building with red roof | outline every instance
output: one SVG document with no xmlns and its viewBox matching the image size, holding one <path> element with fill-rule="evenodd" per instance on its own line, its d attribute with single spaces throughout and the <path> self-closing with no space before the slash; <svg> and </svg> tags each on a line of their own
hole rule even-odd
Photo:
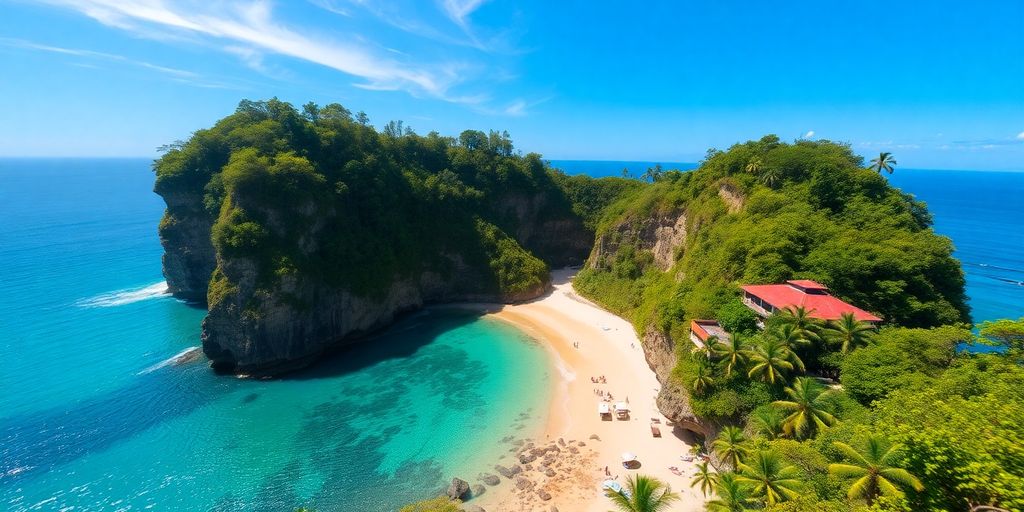
<svg viewBox="0 0 1024 512">
<path fill-rule="evenodd" d="M 809 280 L 789 280 L 785 284 L 755 285 L 742 286 L 744 304 L 762 317 L 767 317 L 777 311 L 793 307 L 804 307 L 812 317 L 824 320 L 837 320 L 845 313 L 852 313 L 857 320 L 876 324 L 883 320 L 879 317 L 830 295 L 825 285 Z"/>
<path fill-rule="evenodd" d="M 690 330 L 690 340 L 700 349 L 705 349 L 709 344 L 709 339 L 713 337 L 721 340 L 725 340 L 730 336 L 719 323 L 715 320 L 696 319 L 691 321 Z"/>
</svg>

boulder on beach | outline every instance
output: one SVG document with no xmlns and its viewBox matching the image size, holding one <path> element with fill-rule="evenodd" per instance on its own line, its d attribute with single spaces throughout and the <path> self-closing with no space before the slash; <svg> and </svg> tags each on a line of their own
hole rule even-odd
<svg viewBox="0 0 1024 512">
<path fill-rule="evenodd" d="M 539 489 L 537 492 L 538 498 L 539 496 L 541 500 L 545 501 L 549 501 L 552 497 L 548 492 L 543 489 Z"/>
<path fill-rule="evenodd" d="M 600 437 L 596 434 L 593 434 L 589 436 L 589 439 L 593 440 L 600 441 Z"/>
<path fill-rule="evenodd" d="M 447 496 L 452 499 L 460 499 L 469 492 L 470 488 L 469 483 L 459 478 L 453 478 L 446 492 Z"/>
<path fill-rule="evenodd" d="M 500 465 L 496 465 L 495 470 L 502 476 L 508 479 L 511 479 L 522 471 L 522 468 L 518 465 L 513 465 L 511 468 Z"/>
<path fill-rule="evenodd" d="M 475 484 L 471 486 L 471 497 L 476 498 L 482 495 L 486 492 L 486 486 L 479 484 Z"/>
<path fill-rule="evenodd" d="M 478 479 L 488 486 L 497 486 L 500 482 L 500 478 L 496 475 L 488 473 L 481 473 L 478 477 Z"/>
<path fill-rule="evenodd" d="M 520 476 L 515 479 L 515 484 L 518 490 L 522 490 L 531 489 L 534 485 L 534 483 L 528 479 Z"/>
</svg>

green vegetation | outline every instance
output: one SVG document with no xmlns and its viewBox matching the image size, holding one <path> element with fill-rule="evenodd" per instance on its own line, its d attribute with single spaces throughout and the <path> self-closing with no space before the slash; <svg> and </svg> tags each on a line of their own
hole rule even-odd
<svg viewBox="0 0 1024 512">
<path fill-rule="evenodd" d="M 880 155 L 869 169 L 847 146 L 824 141 L 783 144 L 772 136 L 710 153 L 699 169 L 688 174 L 667 173 L 608 207 L 597 226 L 601 244 L 590 266 L 576 278 L 577 290 L 630 319 L 638 331 L 659 330 L 676 342 L 679 360 L 670 378 L 688 391 L 690 408 L 697 417 L 724 425 L 709 445 L 713 464 L 700 468 L 691 484 L 709 495 L 708 511 L 965 511 L 978 504 L 1024 511 L 1024 319 L 982 323 L 975 336 L 970 330 L 963 276 L 948 240 L 932 232 L 926 207 L 887 184 L 881 173 L 891 173 L 896 163 L 891 154 Z M 826 324 L 799 307 L 766 318 L 764 330 L 738 299 L 739 285 L 778 282 L 798 277 L 825 283 L 835 295 L 885 318 L 880 330 L 847 316 Z M 669 269 L 655 264 L 651 241 L 640 237 L 652 219 L 675 219 L 685 214 L 686 238 L 674 251 Z M 709 341 L 708 350 L 699 350 L 687 341 L 690 319 L 715 317 L 733 336 Z M 996 347 L 995 351 L 961 350 L 971 344 Z"/>
<path fill-rule="evenodd" d="M 241 101 L 235 113 L 217 122 L 212 128 L 196 131 L 188 141 L 172 144 L 155 164 L 157 192 L 169 198 L 197 198 L 212 225 L 212 241 L 220 260 L 242 259 L 252 264 L 258 273 L 257 289 L 276 294 L 284 280 L 324 283 L 368 296 L 385 293 L 392 282 L 431 271 L 455 280 L 467 269 L 474 274 L 463 279 L 477 288 L 468 291 L 513 296 L 543 286 L 548 280 L 548 266 L 581 261 L 592 236 L 584 224 L 593 226 L 605 205 L 641 184 L 633 180 L 570 177 L 550 169 L 538 154 L 517 154 L 507 133 L 467 131 L 454 138 L 432 133 L 420 137 L 400 122 L 390 122 L 380 133 L 371 127 L 363 114 L 355 115 L 340 105 L 304 105 L 301 111 L 274 98 L 268 101 Z M 207 297 L 212 307 L 236 291 L 237 269 L 220 265 Z M 174 229 L 179 221 L 169 212 L 161 223 L 161 232 Z M 547 222 L 568 226 L 566 233 L 544 233 Z"/>
<path fill-rule="evenodd" d="M 462 508 L 460 507 L 461 501 L 457 500 L 453 500 L 444 496 L 422 501 L 401 507 L 398 512 L 462 512 Z"/>
<path fill-rule="evenodd" d="M 626 484 L 621 491 L 606 490 L 606 495 L 617 509 L 624 512 L 656 512 L 668 509 L 671 504 L 681 498 L 677 493 L 672 492 L 669 485 L 655 478 L 643 475 L 632 475 L 627 479 Z"/>
</svg>

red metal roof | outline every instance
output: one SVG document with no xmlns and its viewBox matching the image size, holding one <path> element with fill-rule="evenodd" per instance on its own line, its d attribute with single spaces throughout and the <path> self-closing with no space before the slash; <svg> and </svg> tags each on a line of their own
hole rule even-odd
<svg viewBox="0 0 1024 512">
<path fill-rule="evenodd" d="M 717 321 L 713 320 L 696 319 L 691 321 L 691 332 L 695 333 L 700 340 L 705 341 L 711 336 L 714 336 L 719 339 L 724 340 L 729 334 L 723 329 Z"/>
<path fill-rule="evenodd" d="M 881 322 L 881 318 L 845 302 L 827 293 L 817 294 L 809 294 L 800 288 L 796 281 L 791 284 L 756 285 L 741 286 L 744 291 L 759 298 L 777 309 L 783 309 L 802 306 L 810 312 L 810 316 L 825 320 L 838 320 L 843 313 L 853 313 L 857 320 L 871 322 Z M 821 285 L 812 281 L 808 282 L 820 287 Z"/>
<path fill-rule="evenodd" d="M 790 280 L 786 283 L 792 284 L 798 287 L 802 288 L 806 290 L 827 290 L 827 287 L 823 285 L 812 280 Z"/>
</svg>

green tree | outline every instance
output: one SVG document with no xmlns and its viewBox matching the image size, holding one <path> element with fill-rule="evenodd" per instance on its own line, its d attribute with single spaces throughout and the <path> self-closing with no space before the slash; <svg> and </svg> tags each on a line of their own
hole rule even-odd
<svg viewBox="0 0 1024 512">
<path fill-rule="evenodd" d="M 746 445 L 747 440 L 741 428 L 734 426 L 726 426 L 721 431 L 716 439 L 712 442 L 712 448 L 721 461 L 728 463 L 734 469 L 740 467 L 743 457 L 748 451 Z"/>
<path fill-rule="evenodd" d="M 715 379 L 713 374 L 713 370 L 710 363 L 704 355 L 695 355 L 696 365 L 694 374 L 690 383 L 690 387 L 693 392 L 697 394 L 704 394 L 711 390 L 715 383 Z"/>
<path fill-rule="evenodd" d="M 778 408 L 770 404 L 765 406 L 759 407 L 752 412 L 748 421 L 751 429 L 755 434 L 766 438 L 770 440 L 777 438 L 784 434 L 784 422 L 785 416 Z"/>
<path fill-rule="evenodd" d="M 803 488 L 799 479 L 799 472 L 795 467 L 784 463 L 779 455 L 769 450 L 757 451 L 747 462 L 740 464 L 738 481 L 752 487 L 752 495 L 768 506 L 795 498 Z"/>
<path fill-rule="evenodd" d="M 748 161 L 745 167 L 745 171 L 749 174 L 757 176 L 763 168 L 764 164 L 762 158 L 755 157 Z"/>
<path fill-rule="evenodd" d="M 629 476 L 624 490 L 618 491 L 606 490 L 606 495 L 612 502 L 617 509 L 623 512 L 656 512 L 668 509 L 672 503 L 679 500 L 680 496 L 672 491 L 669 485 L 653 477 L 642 475 Z"/>
<path fill-rule="evenodd" d="M 715 339 L 714 343 L 710 346 L 711 352 L 719 359 L 720 363 L 724 368 L 726 377 L 732 376 L 733 370 L 742 368 L 746 361 L 747 348 L 737 335 L 734 334 L 723 339 Z"/>
<path fill-rule="evenodd" d="M 853 313 L 843 313 L 839 319 L 828 324 L 824 331 L 825 338 L 839 346 L 842 353 L 847 353 L 855 349 L 868 344 L 871 342 L 875 328 L 872 324 L 857 320 Z"/>
<path fill-rule="evenodd" d="M 720 475 L 715 490 L 716 498 L 707 502 L 706 505 L 707 510 L 711 512 L 745 512 L 751 501 L 751 493 L 750 486 L 741 481 L 739 477 L 734 473 L 725 473 Z"/>
<path fill-rule="evenodd" d="M 881 152 L 878 157 L 872 159 L 869 169 L 876 171 L 880 174 L 884 170 L 890 174 L 894 173 L 894 167 L 897 163 L 891 152 Z"/>
<path fill-rule="evenodd" d="M 775 188 L 777 184 L 781 181 L 782 175 L 776 167 L 772 166 L 761 169 L 759 177 L 759 181 L 766 186 L 770 188 Z"/>
<path fill-rule="evenodd" d="M 792 371 L 795 367 L 792 361 L 794 354 L 785 343 L 772 337 L 770 337 L 755 345 L 752 351 L 748 352 L 750 366 L 748 373 L 748 378 L 755 378 L 772 385 L 784 382 L 786 372 Z"/>
<path fill-rule="evenodd" d="M 1003 319 L 995 321 L 987 321 L 982 323 L 978 326 L 979 330 L 979 341 L 985 344 L 1000 347 L 1019 352 L 1024 350 L 1024 316 L 1017 320 Z"/>
<path fill-rule="evenodd" d="M 705 496 L 713 492 L 719 481 L 719 475 L 709 467 L 709 462 L 704 462 L 697 465 L 697 472 L 693 478 L 690 487 L 695 487 L 699 486 L 702 493 Z"/>
<path fill-rule="evenodd" d="M 398 512 L 462 512 L 461 501 L 457 500 L 452 500 L 445 496 L 422 501 L 401 507 Z"/>
<path fill-rule="evenodd" d="M 838 478 L 855 480 L 850 484 L 847 496 L 851 499 L 864 498 L 869 506 L 873 505 L 878 496 L 882 495 L 900 498 L 904 496 L 904 492 L 901 488 L 911 488 L 917 491 L 923 491 L 923 486 L 919 480 L 904 469 L 895 466 L 902 446 L 890 443 L 879 436 L 870 435 L 859 449 L 855 449 L 849 445 L 841 442 L 834 442 L 833 445 L 849 462 L 829 464 L 829 473 Z"/>
<path fill-rule="evenodd" d="M 820 341 L 820 334 L 822 327 L 822 322 L 813 316 L 814 310 L 809 310 L 802 306 L 793 306 L 780 310 L 776 315 L 778 322 L 784 325 L 792 325 L 795 337 L 812 344 Z"/>
<path fill-rule="evenodd" d="M 784 434 L 800 439 L 813 437 L 822 430 L 834 424 L 837 420 L 828 410 L 830 407 L 827 401 L 832 392 L 814 378 L 808 377 L 798 377 L 794 381 L 792 386 L 784 389 L 789 400 L 773 401 L 773 405 L 788 414 L 783 421 Z"/>
</svg>

